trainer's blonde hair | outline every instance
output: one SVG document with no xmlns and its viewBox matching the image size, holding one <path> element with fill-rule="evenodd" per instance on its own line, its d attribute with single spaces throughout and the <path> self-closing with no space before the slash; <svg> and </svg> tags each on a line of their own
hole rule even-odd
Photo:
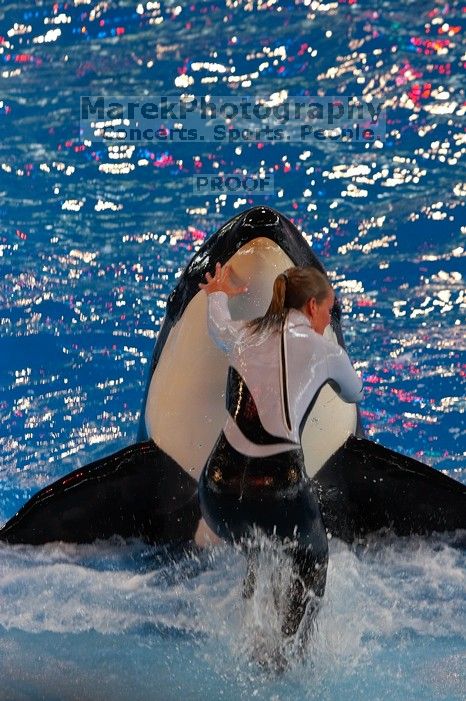
<svg viewBox="0 0 466 701">
<path fill-rule="evenodd" d="M 290 308 L 301 309 L 308 300 L 315 298 L 319 304 L 327 297 L 332 288 L 330 282 L 325 274 L 312 266 L 293 266 L 277 276 L 274 282 L 271 302 L 264 316 L 255 318 L 247 323 L 247 327 L 252 328 L 252 333 L 268 330 L 280 329 Z"/>
</svg>

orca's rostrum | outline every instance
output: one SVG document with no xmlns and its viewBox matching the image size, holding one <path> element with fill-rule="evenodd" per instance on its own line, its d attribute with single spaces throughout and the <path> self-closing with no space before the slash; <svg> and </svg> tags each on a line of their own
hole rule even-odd
<svg viewBox="0 0 466 701">
<path fill-rule="evenodd" d="M 155 346 L 143 400 L 137 442 L 113 454 L 70 473 L 38 492 L 0 530 L 0 539 L 12 543 L 39 544 L 52 541 L 89 542 L 118 535 L 124 538 L 139 537 L 156 544 L 186 543 L 193 539 L 201 519 L 197 496 L 197 480 L 225 421 L 225 398 L 228 361 L 207 334 L 206 295 L 198 289 L 207 271 L 212 272 L 216 262 L 230 262 L 238 283 L 247 284 L 248 293 L 229 299 L 232 319 L 251 319 L 264 313 L 270 301 L 274 277 L 291 265 L 311 265 L 324 270 L 297 227 L 279 212 L 261 205 L 237 214 L 209 238 L 190 261 L 168 299 L 165 318 Z M 397 535 L 425 534 L 466 528 L 466 486 L 428 466 L 365 438 L 357 405 L 344 403 L 327 383 L 309 410 L 301 434 L 307 472 L 314 481 L 327 531 L 349 543 L 386 528 Z M 339 304 L 336 299 L 326 334 L 344 347 Z"/>
</svg>

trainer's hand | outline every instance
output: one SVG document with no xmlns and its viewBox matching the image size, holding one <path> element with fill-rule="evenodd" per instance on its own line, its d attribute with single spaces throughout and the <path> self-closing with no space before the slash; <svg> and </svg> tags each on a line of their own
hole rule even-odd
<svg viewBox="0 0 466 701">
<path fill-rule="evenodd" d="M 207 283 L 199 283 L 199 288 L 204 290 L 208 294 L 218 291 L 224 292 L 229 296 L 234 296 L 247 291 L 247 286 L 235 286 L 231 280 L 231 266 L 228 264 L 222 267 L 218 261 L 215 267 L 215 273 L 213 277 L 207 272 L 205 276 Z"/>
</svg>

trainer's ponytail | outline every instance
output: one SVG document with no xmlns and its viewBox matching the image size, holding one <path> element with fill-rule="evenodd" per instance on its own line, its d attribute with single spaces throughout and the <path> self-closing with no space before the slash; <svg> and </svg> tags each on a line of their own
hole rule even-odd
<svg viewBox="0 0 466 701">
<path fill-rule="evenodd" d="M 268 329 L 280 329 L 290 308 L 301 309 L 306 302 L 314 296 L 319 303 L 323 301 L 331 289 L 330 282 L 324 273 L 311 266 L 302 267 L 296 266 L 286 270 L 277 276 L 274 282 L 271 302 L 264 316 L 248 321 L 247 326 L 252 328 L 253 333 Z"/>
<path fill-rule="evenodd" d="M 253 333 L 261 331 L 268 328 L 278 328 L 284 322 L 288 309 L 286 306 L 287 278 L 286 272 L 278 275 L 275 279 L 273 286 L 272 298 L 268 308 L 264 316 L 251 320 L 247 325 L 253 328 Z"/>
<path fill-rule="evenodd" d="M 285 310 L 285 303 L 286 291 L 287 277 L 285 273 L 281 273 L 276 278 L 274 282 L 272 297 L 269 307 L 266 313 L 266 316 L 280 316 L 284 314 Z"/>
</svg>

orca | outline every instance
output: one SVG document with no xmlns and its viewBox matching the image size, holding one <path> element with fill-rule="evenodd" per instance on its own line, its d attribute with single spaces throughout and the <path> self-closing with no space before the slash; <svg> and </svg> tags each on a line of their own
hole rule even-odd
<svg viewBox="0 0 466 701">
<path fill-rule="evenodd" d="M 298 228 L 281 213 L 265 205 L 243 210 L 228 221 L 202 245 L 189 262 L 167 302 L 166 313 L 154 349 L 144 394 L 136 443 L 70 473 L 36 493 L 0 530 L 0 540 L 12 543 L 41 544 L 54 541 L 85 543 L 117 536 L 127 539 L 135 537 L 160 545 L 191 543 L 200 531 L 201 517 L 197 496 L 197 482 L 209 454 L 223 426 L 226 415 L 225 398 L 228 361 L 207 335 L 206 295 L 198 286 L 219 260 L 222 265 L 229 261 L 238 284 L 247 284 L 248 293 L 229 299 L 233 319 L 250 319 L 264 313 L 270 301 L 274 277 L 291 265 L 310 265 L 325 270 Z M 321 390 L 307 418 L 302 437 L 306 468 L 317 492 L 326 529 L 331 534 L 349 543 L 386 531 L 401 536 L 466 529 L 466 486 L 433 468 L 365 438 L 358 405 L 344 403 L 327 383 Z M 326 335 L 344 347 L 340 305 L 336 298 Z"/>
</svg>

